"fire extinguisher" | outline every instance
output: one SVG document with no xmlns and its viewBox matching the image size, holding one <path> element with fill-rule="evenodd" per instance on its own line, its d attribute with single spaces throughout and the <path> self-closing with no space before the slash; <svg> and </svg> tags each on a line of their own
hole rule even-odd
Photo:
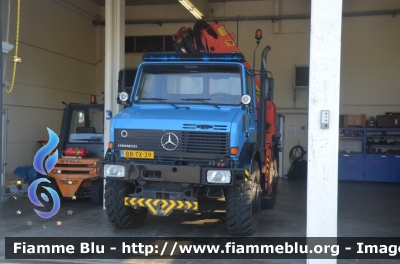
<svg viewBox="0 0 400 264">
<path fill-rule="evenodd" d="M 67 156 L 74 156 L 78 157 L 79 156 L 83 158 L 86 157 L 88 152 L 86 148 L 66 148 L 64 152 L 64 155 Z"/>
</svg>

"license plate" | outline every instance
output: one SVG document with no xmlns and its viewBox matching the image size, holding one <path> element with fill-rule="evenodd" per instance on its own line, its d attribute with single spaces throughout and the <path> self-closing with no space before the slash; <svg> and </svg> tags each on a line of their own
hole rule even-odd
<svg viewBox="0 0 400 264">
<path fill-rule="evenodd" d="M 154 151 L 138 151 L 124 150 L 123 153 L 123 157 L 128 158 L 146 159 L 154 159 Z"/>
</svg>

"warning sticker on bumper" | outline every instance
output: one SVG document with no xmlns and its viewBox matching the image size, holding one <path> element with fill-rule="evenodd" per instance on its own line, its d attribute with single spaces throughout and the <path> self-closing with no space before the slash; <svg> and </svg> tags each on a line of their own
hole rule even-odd
<svg viewBox="0 0 400 264">
<path fill-rule="evenodd" d="M 167 199 L 159 199 L 143 198 L 125 197 L 124 205 L 134 207 L 134 206 L 141 207 L 147 207 L 152 214 L 155 215 L 167 216 L 175 209 L 181 210 L 194 211 L 198 210 L 198 202 L 196 201 L 171 200 Z"/>
</svg>

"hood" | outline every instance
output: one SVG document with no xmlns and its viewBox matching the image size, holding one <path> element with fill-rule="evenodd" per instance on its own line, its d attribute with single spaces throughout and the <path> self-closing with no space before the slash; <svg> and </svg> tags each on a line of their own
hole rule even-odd
<svg viewBox="0 0 400 264">
<path fill-rule="evenodd" d="M 235 117 L 241 110 L 241 108 L 237 107 L 236 108 L 221 106 L 220 109 L 210 106 L 205 107 L 203 106 L 191 106 L 189 110 L 183 107 L 176 109 L 169 105 L 161 106 L 147 106 L 134 106 L 126 109 L 113 118 L 113 129 L 143 129 L 166 130 L 182 130 L 186 129 L 206 131 L 221 130 L 230 131 L 230 127 L 231 123 Z"/>
</svg>

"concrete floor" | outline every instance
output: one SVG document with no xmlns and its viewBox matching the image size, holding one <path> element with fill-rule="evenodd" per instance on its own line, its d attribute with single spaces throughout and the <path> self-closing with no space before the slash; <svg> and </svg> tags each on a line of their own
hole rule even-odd
<svg viewBox="0 0 400 264">
<path fill-rule="evenodd" d="M 11 197 L 2 203 L 0 214 L 0 262 L 5 263 L 147 263 L 273 263 L 306 263 L 306 260 L 248 260 L 228 261 L 214 260 L 98 260 L 88 261 L 80 260 L 22 261 L 4 260 L 4 237 L 34 237 L 38 236 L 57 237 L 71 237 L 75 236 L 88 237 L 148 237 L 179 236 L 187 237 L 206 236 L 216 237 L 229 236 L 225 227 L 224 199 L 213 205 L 207 200 L 200 202 L 200 214 L 185 214 L 180 211 L 176 211 L 167 218 L 148 215 L 146 222 L 141 228 L 130 230 L 120 230 L 112 227 L 101 207 L 92 206 L 89 200 L 83 199 L 62 204 L 59 213 L 50 219 L 42 219 L 35 214 L 33 206 L 27 196 L 21 195 L 15 199 Z M 338 236 L 358 237 L 375 236 L 379 237 L 394 236 L 400 236 L 400 184 L 392 184 L 352 182 L 339 182 L 338 220 Z M 278 199 L 275 208 L 271 210 L 262 211 L 258 225 L 258 229 L 254 236 L 280 237 L 306 236 L 306 182 L 295 182 L 280 178 Z M 338 263 L 400 263 L 394 260 L 338 260 Z M 72 210 L 74 215 L 68 215 L 67 210 Z M 56 221 L 63 221 L 59 227 Z M 27 225 L 27 221 L 32 221 L 32 225 Z M 16 214 L 17 210 L 21 210 L 21 214 Z"/>
</svg>

